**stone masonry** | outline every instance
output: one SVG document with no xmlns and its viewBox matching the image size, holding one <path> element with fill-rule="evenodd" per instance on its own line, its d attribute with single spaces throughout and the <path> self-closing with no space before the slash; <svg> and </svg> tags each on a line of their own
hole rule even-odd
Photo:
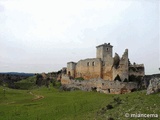
<svg viewBox="0 0 160 120">
<path fill-rule="evenodd" d="M 85 91 L 96 91 L 101 93 L 110 94 L 120 94 L 129 93 L 135 90 L 136 88 L 137 90 L 137 84 L 133 82 L 121 82 L 117 80 L 115 81 L 104 80 L 100 78 L 88 80 L 85 80 L 81 81 L 77 80 L 69 79 L 69 77 L 65 75 L 62 75 L 62 79 L 61 81 L 66 88 L 75 88 Z"/>
<path fill-rule="evenodd" d="M 116 79 L 118 77 L 122 80 L 120 81 L 128 80 L 130 75 L 131 77 L 132 75 L 136 76 L 140 76 L 143 77 L 144 75 L 144 65 L 142 64 L 138 64 L 134 63 L 133 65 L 131 64 L 128 58 L 128 50 L 127 48 L 121 58 L 116 52 L 114 57 L 111 55 L 113 54 L 112 51 L 113 46 L 109 43 L 105 43 L 96 47 L 97 49 L 96 58 L 90 58 L 78 61 L 77 63 L 75 62 L 68 62 L 67 65 L 67 75 L 73 78 L 82 78 L 86 80 L 89 80 L 95 78 L 101 78 L 104 80 L 108 80 L 112 81 Z"/>
<path fill-rule="evenodd" d="M 128 50 L 127 48 L 121 58 L 116 52 L 113 58 L 112 53 L 113 55 L 112 50 L 113 46 L 108 43 L 109 44 L 105 43 L 103 44 L 96 47 L 97 49 L 96 58 L 89 58 L 75 62 L 68 62 L 67 65 L 67 72 L 61 76 L 61 81 L 62 85 L 64 85 L 69 88 L 76 88 L 87 91 L 95 90 L 99 92 L 115 94 L 119 94 L 126 93 L 133 91 L 138 88 L 136 82 L 131 82 L 129 82 L 129 78 L 132 81 L 136 78 L 143 78 L 144 74 L 144 65 L 142 64 L 137 64 L 135 63 L 131 64 L 128 58 Z M 77 79 L 84 79 L 83 81 L 75 80 Z"/>
</svg>

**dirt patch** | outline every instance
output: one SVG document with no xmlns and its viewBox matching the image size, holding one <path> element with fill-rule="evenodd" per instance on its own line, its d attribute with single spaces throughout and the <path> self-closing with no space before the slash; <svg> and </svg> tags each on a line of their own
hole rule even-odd
<svg viewBox="0 0 160 120">
<path fill-rule="evenodd" d="M 30 92 L 28 93 L 36 97 L 32 99 L 32 101 L 39 100 L 44 98 L 44 96 L 40 95 L 32 94 L 34 93 Z"/>
</svg>

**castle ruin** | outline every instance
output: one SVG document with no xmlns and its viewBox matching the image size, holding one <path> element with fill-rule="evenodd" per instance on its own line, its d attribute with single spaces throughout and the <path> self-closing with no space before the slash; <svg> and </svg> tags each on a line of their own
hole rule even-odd
<svg viewBox="0 0 160 120">
<path fill-rule="evenodd" d="M 96 47 L 97 49 L 96 58 L 90 58 L 78 61 L 77 63 L 75 62 L 68 62 L 67 65 L 67 73 L 64 75 L 62 75 L 61 83 L 64 84 L 74 84 L 74 82 L 70 80 L 72 79 L 81 78 L 85 80 L 98 79 L 96 80 L 102 79 L 99 81 L 109 81 L 114 83 L 112 84 L 117 84 L 115 81 L 117 80 L 123 83 L 123 82 L 129 82 L 130 77 L 134 76 L 135 77 L 140 77 L 142 78 L 145 74 L 144 69 L 144 65 L 142 64 L 137 64 L 135 63 L 131 64 L 128 57 L 128 50 L 127 48 L 121 58 L 116 52 L 113 58 L 113 46 L 109 43 L 105 43 L 103 44 Z M 126 88 L 126 86 L 119 86 L 119 88 Z M 137 87 L 136 86 L 134 82 L 134 87 L 132 87 L 132 89 Z M 95 85 L 91 87 L 95 87 L 97 88 L 96 84 L 93 84 Z M 105 88 L 104 86 L 100 88 Z M 113 85 L 111 88 L 113 89 Z M 119 83 L 120 85 L 122 84 L 120 83 Z M 107 84 L 104 85 L 107 86 Z M 127 85 L 126 83 L 124 84 Z"/>
<path fill-rule="evenodd" d="M 96 58 L 92 58 L 81 60 L 76 63 L 77 62 L 68 62 L 67 65 L 67 74 L 73 78 L 78 78 L 80 77 L 85 79 L 86 80 L 92 79 L 95 78 L 101 78 L 105 80 L 111 80 L 109 81 L 115 80 L 118 76 L 122 81 L 130 79 L 129 78 L 129 75 L 142 76 L 144 76 L 144 65 L 142 64 L 135 64 L 134 62 L 133 66 L 129 61 L 128 56 L 128 49 L 126 49 L 124 53 L 121 58 L 120 58 L 118 54 L 116 52 L 114 57 L 112 57 L 113 46 L 108 43 L 109 44 L 105 43 L 104 44 L 97 46 L 97 51 Z"/>
</svg>

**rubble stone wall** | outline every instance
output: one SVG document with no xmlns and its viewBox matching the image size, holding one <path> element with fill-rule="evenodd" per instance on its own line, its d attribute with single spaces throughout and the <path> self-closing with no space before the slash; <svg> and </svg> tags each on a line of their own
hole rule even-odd
<svg viewBox="0 0 160 120">
<path fill-rule="evenodd" d="M 109 94 L 119 94 L 128 93 L 136 89 L 137 89 L 137 84 L 133 82 L 126 82 L 114 81 L 104 80 L 100 78 L 95 79 L 85 80 L 82 81 L 69 79 L 69 76 L 67 79 L 67 76 L 63 76 L 61 81 L 62 85 L 66 85 L 69 88 L 77 88 L 81 90 L 88 91 L 92 91 L 93 89 L 97 91 L 98 92 Z"/>
</svg>

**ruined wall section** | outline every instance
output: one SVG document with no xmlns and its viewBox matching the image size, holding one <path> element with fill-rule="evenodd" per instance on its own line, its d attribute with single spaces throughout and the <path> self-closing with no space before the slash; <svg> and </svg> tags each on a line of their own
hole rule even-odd
<svg viewBox="0 0 160 120">
<path fill-rule="evenodd" d="M 69 76 L 64 74 L 62 74 L 61 79 L 61 83 L 62 85 L 66 85 L 71 84 L 71 81 Z"/>
<path fill-rule="evenodd" d="M 128 49 L 126 49 L 120 60 L 119 65 L 117 68 L 113 67 L 113 81 L 117 76 L 118 74 L 119 76 L 122 81 L 127 80 L 128 80 L 129 68 L 128 70 L 129 66 L 128 63 L 129 65 L 128 60 Z"/>
<path fill-rule="evenodd" d="M 103 61 L 103 63 L 102 70 L 103 68 L 102 74 L 102 78 L 105 80 L 113 80 L 113 70 L 112 72 L 113 58 L 112 57 L 108 55 L 106 58 L 108 59 L 105 61 Z"/>
<path fill-rule="evenodd" d="M 145 71 L 144 64 L 137 64 L 133 63 L 135 64 L 129 66 L 129 76 L 133 75 L 136 76 L 142 76 L 142 78 L 145 74 Z"/>
<path fill-rule="evenodd" d="M 62 80 L 61 82 L 63 86 L 64 85 L 68 88 L 77 88 L 81 90 L 88 91 L 92 91 L 93 89 L 97 91 L 98 92 L 109 94 L 119 94 L 128 93 L 134 91 L 136 88 L 137 90 L 137 83 L 133 82 L 126 82 L 114 81 L 110 81 L 104 80 L 100 78 L 99 79 L 83 80 L 85 81 L 71 80 L 73 79 L 69 80 L 65 75 L 64 77 L 61 78 L 66 78 L 66 80 Z"/>
<path fill-rule="evenodd" d="M 102 70 L 101 68 L 102 64 L 102 62 L 100 58 L 92 58 L 94 59 L 89 59 L 81 60 L 77 63 L 76 68 L 75 78 L 77 78 L 81 77 L 87 80 L 94 78 L 98 78 L 102 76 L 101 74 Z"/>
<path fill-rule="evenodd" d="M 67 65 L 67 75 L 74 78 L 75 76 L 76 64 L 78 63 L 72 62 L 68 62 Z"/>
</svg>

